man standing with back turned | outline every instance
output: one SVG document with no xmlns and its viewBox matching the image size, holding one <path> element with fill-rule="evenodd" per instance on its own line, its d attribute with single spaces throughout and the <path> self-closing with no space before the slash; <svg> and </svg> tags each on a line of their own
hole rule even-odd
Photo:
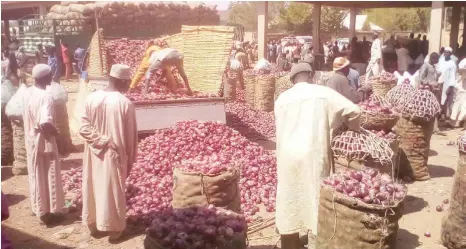
<svg viewBox="0 0 466 249">
<path fill-rule="evenodd" d="M 122 94 L 128 90 L 131 77 L 130 69 L 127 65 L 116 64 L 111 67 L 109 84 L 106 89 L 97 91 L 91 94 L 86 101 L 84 113 L 81 121 L 82 125 L 79 133 L 85 140 L 85 149 L 83 157 L 83 224 L 87 226 L 91 235 L 95 236 L 100 231 L 110 232 L 109 240 L 114 241 L 120 238 L 126 226 L 126 210 L 125 181 L 136 159 L 137 143 L 137 133 L 135 111 L 133 104 Z"/>
<path fill-rule="evenodd" d="M 27 157 L 29 187 L 30 189 L 30 199 L 33 213 L 40 217 L 41 222 L 47 225 L 63 219 L 62 213 L 64 206 L 64 195 L 61 178 L 61 168 L 55 136 L 57 135 L 57 131 L 53 125 L 54 109 L 54 101 L 51 95 L 46 91 L 46 87 L 52 83 L 52 70 L 50 66 L 43 64 L 37 64 L 32 71 L 32 75 L 35 80 L 35 84 L 26 90 L 23 100 L 24 105 L 23 114 L 25 141 Z"/>
<path fill-rule="evenodd" d="M 291 70 L 290 78 L 294 86 L 281 94 L 275 103 L 275 110 L 277 138 L 277 185 L 276 208 L 276 225 L 281 237 L 282 248 L 291 249 L 300 249 L 299 232 L 303 229 L 310 231 L 308 248 L 314 248 L 314 240 L 317 233 L 318 211 L 318 206 L 320 194 L 320 185 L 322 178 L 329 175 L 333 166 L 332 154 L 330 144 L 332 131 L 343 124 L 354 130 L 359 130 L 359 123 L 360 111 L 358 106 L 332 89 L 322 85 L 312 84 L 313 72 L 311 66 L 307 63 L 297 63 Z"/>
</svg>

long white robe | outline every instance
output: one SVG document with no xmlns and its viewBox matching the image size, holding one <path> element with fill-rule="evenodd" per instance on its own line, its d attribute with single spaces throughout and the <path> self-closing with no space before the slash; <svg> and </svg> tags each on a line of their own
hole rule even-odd
<svg viewBox="0 0 466 249">
<path fill-rule="evenodd" d="M 381 42 L 379 38 L 378 38 L 373 41 L 373 42 L 371 46 L 371 57 L 368 66 L 366 70 L 366 80 L 368 80 L 370 76 L 378 76 L 382 70 L 382 53 Z M 376 61 L 379 60 L 378 62 Z"/>
<path fill-rule="evenodd" d="M 137 131 L 134 104 L 119 92 L 110 92 L 99 90 L 89 95 L 86 101 L 84 113 L 81 119 L 81 126 L 79 133 L 85 140 L 85 149 L 83 157 L 83 210 L 82 216 L 84 225 L 95 225 L 99 231 L 123 231 L 126 226 L 126 210 L 125 181 L 136 158 L 137 144 Z"/>
<path fill-rule="evenodd" d="M 360 110 L 358 106 L 332 89 L 325 86 L 303 83 L 296 83 L 292 88 L 282 93 L 275 103 L 275 110 L 277 137 L 277 169 L 276 226 L 281 234 L 290 234 L 299 232 L 303 228 L 311 230 L 313 234 L 317 233 L 318 206 L 320 193 L 320 186 L 322 177 L 328 176 L 333 165 L 332 153 L 330 148 L 331 138 L 331 133 L 344 122 L 352 129 L 359 129 L 359 122 Z"/>
<path fill-rule="evenodd" d="M 458 66 L 461 70 L 461 76 L 457 82 L 456 87 L 455 85 L 456 91 L 456 95 L 455 93 L 454 101 L 450 118 L 454 123 L 455 127 L 458 124 L 456 123 L 465 120 L 466 122 L 466 59 L 463 59 L 459 64 Z"/>
<path fill-rule="evenodd" d="M 454 61 L 453 60 L 445 61 L 447 60 L 441 58 L 439 61 L 438 66 L 439 70 L 441 73 L 439 80 L 440 83 L 443 83 L 443 87 L 442 91 L 441 102 L 442 106 L 445 103 L 447 96 L 446 92 L 450 86 L 455 86 L 456 82 L 456 75 L 457 67 Z"/>
<path fill-rule="evenodd" d="M 34 213 L 38 216 L 42 216 L 48 213 L 60 213 L 64 207 L 64 195 L 61 178 L 61 167 L 55 137 L 51 137 L 47 139 L 35 129 L 39 124 L 48 123 L 53 123 L 54 110 L 53 109 L 53 98 L 45 90 L 32 86 L 25 91 L 23 99 L 24 106 L 23 113 L 25 139 L 26 147 L 29 185 L 31 206 Z"/>
</svg>

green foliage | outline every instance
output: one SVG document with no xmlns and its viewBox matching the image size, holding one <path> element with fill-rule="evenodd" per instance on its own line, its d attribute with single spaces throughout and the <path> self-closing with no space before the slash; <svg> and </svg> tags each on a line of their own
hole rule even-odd
<svg viewBox="0 0 466 249">
<path fill-rule="evenodd" d="M 227 20 L 231 23 L 235 23 L 243 25 L 246 31 L 256 31 L 258 26 L 257 19 L 257 10 L 256 8 L 259 2 L 230 2 L 228 19 Z M 277 18 L 280 10 L 285 4 L 285 2 L 268 2 L 268 14 L 269 24 L 274 22 Z"/>
<path fill-rule="evenodd" d="M 368 15 L 368 21 L 374 23 L 383 28 L 388 32 L 399 31 L 426 32 L 429 24 L 430 16 L 430 8 L 379 8 L 377 9 L 373 9 L 365 10 L 364 14 Z"/>
<path fill-rule="evenodd" d="M 331 34 L 337 34 L 337 32 L 341 30 L 343 26 L 343 21 L 348 13 L 348 11 L 340 8 L 330 7 L 325 6 L 321 8 L 321 26 L 320 26 L 322 31 Z"/>
</svg>

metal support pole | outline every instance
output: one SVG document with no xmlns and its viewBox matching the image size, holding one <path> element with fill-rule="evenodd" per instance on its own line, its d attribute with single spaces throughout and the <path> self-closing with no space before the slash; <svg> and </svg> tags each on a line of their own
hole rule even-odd
<svg viewBox="0 0 466 249">
<path fill-rule="evenodd" d="M 431 16 L 429 32 L 429 53 L 436 52 L 440 50 L 441 45 L 442 23 L 440 20 L 443 20 L 444 8 L 444 2 L 442 1 L 433 1 L 432 3 Z"/>
<path fill-rule="evenodd" d="M 266 49 L 267 38 L 268 24 L 268 2 L 264 1 L 258 3 L 257 7 L 258 29 L 258 60 L 263 59 L 265 56 L 267 50 Z"/>
</svg>

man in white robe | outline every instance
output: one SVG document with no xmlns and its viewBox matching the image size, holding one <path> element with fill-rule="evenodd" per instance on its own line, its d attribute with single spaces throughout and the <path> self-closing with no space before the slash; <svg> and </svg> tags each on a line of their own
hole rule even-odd
<svg viewBox="0 0 466 249">
<path fill-rule="evenodd" d="M 451 114 L 451 110 L 453 102 L 453 96 L 454 88 L 456 84 L 456 78 L 457 66 L 454 60 L 451 58 L 452 54 L 452 48 L 446 47 L 444 52 L 443 57 L 440 58 L 438 65 L 439 70 L 441 74 L 439 79 L 439 83 L 443 83 L 441 99 L 442 110 L 443 114 L 447 116 L 447 117 Z"/>
<path fill-rule="evenodd" d="M 55 136 L 57 135 L 57 131 L 53 125 L 54 109 L 54 101 L 51 95 L 46 91 L 46 87 L 52 83 L 52 70 L 48 65 L 42 64 L 37 64 L 32 71 L 32 75 L 35 80 L 35 85 L 27 89 L 24 95 L 23 100 L 24 107 L 23 114 L 25 140 L 26 148 L 31 207 L 34 214 L 40 217 L 41 222 L 47 225 L 60 221 L 64 218 L 61 214 L 64 207 L 64 195 L 61 177 L 61 168 Z"/>
<path fill-rule="evenodd" d="M 275 112 L 277 136 L 277 174 L 276 223 L 278 231 L 282 236 L 282 248 L 293 249 L 299 249 L 299 232 L 303 229 L 312 231 L 308 248 L 312 248 L 312 241 L 317 233 L 318 206 L 320 193 L 320 186 L 322 178 L 329 175 L 333 167 L 333 159 L 330 145 L 332 131 L 344 124 L 355 131 L 360 129 L 360 110 L 358 106 L 334 90 L 328 87 L 311 83 L 313 76 L 312 68 L 306 63 L 299 63 L 292 67 L 290 76 L 294 86 L 281 94 L 275 103 Z"/>
<path fill-rule="evenodd" d="M 457 81 L 454 97 L 454 99 L 452 108 L 452 112 L 450 116 L 450 124 L 454 127 L 458 127 L 461 122 L 463 122 L 463 128 L 466 128 L 466 58 L 459 63 L 458 68 L 461 77 Z"/>
<path fill-rule="evenodd" d="M 381 42 L 377 34 L 374 33 L 373 38 L 374 39 L 371 46 L 371 57 L 368 66 L 366 70 L 366 81 L 369 80 L 369 77 L 374 76 L 378 76 L 382 70 L 382 51 Z"/>
<path fill-rule="evenodd" d="M 88 228 L 91 235 L 95 236 L 99 231 L 110 232 L 109 241 L 119 240 L 126 225 L 126 210 L 125 181 L 136 159 L 137 143 L 137 133 L 135 111 L 134 105 L 122 94 L 128 90 L 131 77 L 130 69 L 127 65 L 114 64 L 111 69 L 109 84 L 106 89 L 97 91 L 88 96 L 85 105 L 85 109 L 81 121 L 81 126 L 79 133 L 85 140 L 85 149 L 83 157 L 83 200 L 82 221 Z"/>
</svg>

